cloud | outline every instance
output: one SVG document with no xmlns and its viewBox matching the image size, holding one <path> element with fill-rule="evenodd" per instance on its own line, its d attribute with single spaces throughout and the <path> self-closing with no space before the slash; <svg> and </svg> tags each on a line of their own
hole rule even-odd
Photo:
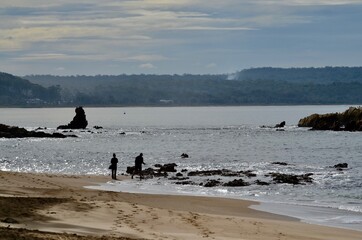
<svg viewBox="0 0 362 240">
<path fill-rule="evenodd" d="M 139 68 L 144 69 L 155 69 L 156 67 L 151 63 L 144 63 L 146 64 L 141 64 L 140 63 Z"/>
<path fill-rule="evenodd" d="M 347 35 L 347 33 L 333 29 L 340 24 L 348 27 L 361 20 L 356 13 L 352 22 L 352 15 L 342 9 L 361 9 L 362 4 L 361 0 L 227 0 L 179 0 L 175 1 L 163 0 L 75 0 L 46 1 L 42 0 L 13 0 L 2 2 L 0 8 L 0 51 L 4 53 L 0 60 L 9 64 L 44 64 L 44 69 L 49 62 L 54 62 L 53 70 L 58 66 L 67 66 L 66 71 L 72 68 L 63 63 L 68 60 L 74 68 L 78 63 L 107 62 L 106 66 L 120 63 L 128 63 L 133 66 L 135 62 L 143 63 L 138 67 L 146 69 L 157 62 L 158 70 L 163 66 L 171 71 L 180 66 L 192 66 L 192 60 L 197 60 L 203 67 L 214 61 L 218 68 L 227 64 L 225 60 L 230 58 L 229 63 L 235 64 L 246 56 L 236 53 L 246 51 L 280 51 L 277 48 L 287 38 L 294 39 L 292 35 L 298 33 L 299 40 L 289 40 L 288 46 L 303 45 L 307 37 L 316 39 L 328 31 L 328 35 Z M 358 40 L 357 34 L 350 30 L 348 34 L 352 35 Z M 207 51 L 208 55 L 201 55 Z"/>
</svg>

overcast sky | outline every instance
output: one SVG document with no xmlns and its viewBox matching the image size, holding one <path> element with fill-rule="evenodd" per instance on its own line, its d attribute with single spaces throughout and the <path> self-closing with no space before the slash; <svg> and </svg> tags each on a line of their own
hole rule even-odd
<svg viewBox="0 0 362 240">
<path fill-rule="evenodd" d="M 74 75 L 79 74 L 91 75 L 102 74 L 177 73 L 231 73 L 245 68 L 266 66 L 281 67 L 362 66 L 362 0 L 172 0 L 56 0 L 0 0 L 0 71 L 17 75 L 34 74 Z"/>
</svg>

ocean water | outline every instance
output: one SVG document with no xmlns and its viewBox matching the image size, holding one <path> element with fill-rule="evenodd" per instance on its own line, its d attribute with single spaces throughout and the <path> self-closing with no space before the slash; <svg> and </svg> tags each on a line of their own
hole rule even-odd
<svg viewBox="0 0 362 240">
<path fill-rule="evenodd" d="M 258 176 L 251 178 L 244 177 L 245 181 L 252 183 L 256 180 L 271 181 L 265 175 L 271 172 L 298 174 L 313 173 L 313 183 L 304 185 L 272 184 L 268 186 L 259 186 L 255 184 L 244 187 L 219 187 L 207 188 L 196 185 L 178 185 L 166 178 L 156 178 L 144 180 L 111 181 L 95 188 L 104 190 L 166 194 L 183 194 L 205 196 L 225 197 L 255 200 L 263 203 L 253 208 L 300 218 L 306 222 L 362 230 L 362 134 L 353 132 L 310 131 L 304 128 L 298 128 L 297 124 L 299 119 L 314 113 L 342 112 L 350 106 L 266 106 L 232 107 L 122 108 L 85 108 L 89 126 L 87 130 L 76 130 L 72 132 L 79 138 L 55 139 L 0 139 L 0 171 L 33 172 L 71 174 L 95 174 L 110 175 L 108 168 L 113 152 L 119 159 L 119 173 L 124 173 L 127 166 L 132 166 L 137 155 L 142 151 L 146 163 L 145 168 L 158 164 L 177 163 L 177 170 L 185 169 L 189 171 L 219 169 L 252 170 Z M 0 111 L 0 123 L 16 126 L 24 127 L 30 130 L 45 126 L 47 132 L 55 132 L 57 126 L 70 122 L 75 114 L 73 108 L 50 108 L 34 109 L 4 108 Z M 349 168 L 343 171 L 337 171 L 331 166 L 343 162 L 349 163 Z M 286 126 L 283 131 L 261 126 L 272 126 L 286 120 Z M 195 177 L 190 179 L 197 183 L 211 179 L 221 178 L 220 177 Z M 277 161 L 290 164 L 283 166 L 271 164 Z M 179 156 L 186 152 L 191 158 L 183 159 Z M 95 125 L 102 126 L 104 129 L 93 129 Z M 234 179 L 229 177 L 221 180 L 229 181 Z"/>
</svg>

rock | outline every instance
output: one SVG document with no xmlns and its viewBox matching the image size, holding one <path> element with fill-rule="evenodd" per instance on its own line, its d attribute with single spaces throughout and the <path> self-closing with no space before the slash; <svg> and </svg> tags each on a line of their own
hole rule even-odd
<svg viewBox="0 0 362 240">
<path fill-rule="evenodd" d="M 289 164 L 285 162 L 272 162 L 272 164 L 279 165 L 286 166 Z"/>
<path fill-rule="evenodd" d="M 300 120 L 298 124 L 299 127 L 310 127 L 314 130 L 322 130 L 345 131 L 362 131 L 362 107 L 351 107 L 343 113 L 332 113 L 320 115 L 321 114 L 313 114 Z"/>
<path fill-rule="evenodd" d="M 153 177 L 166 177 L 168 176 L 167 171 L 163 171 L 162 168 L 160 169 L 146 168 L 148 169 L 143 170 L 142 173 L 144 176 Z M 133 174 L 135 167 L 133 166 L 128 166 L 126 170 L 126 173 L 131 174 Z M 163 165 L 157 164 L 154 166 L 159 166 L 163 167 Z M 169 164 L 173 166 L 175 165 Z M 175 172 L 177 171 L 175 170 L 174 170 Z"/>
<path fill-rule="evenodd" d="M 180 182 L 175 182 L 175 184 L 182 185 L 197 185 L 195 182 L 191 181 L 178 181 Z"/>
<path fill-rule="evenodd" d="M 182 177 L 184 175 L 181 173 L 177 173 L 176 176 L 178 177 Z"/>
<path fill-rule="evenodd" d="M 152 177 L 156 174 L 155 173 L 154 169 L 150 168 L 146 168 L 148 169 L 142 170 L 143 177 L 144 176 Z M 164 176 L 163 174 L 162 176 Z"/>
<path fill-rule="evenodd" d="M 126 173 L 130 174 L 134 174 L 133 173 L 135 169 L 135 167 L 133 166 L 128 166 L 126 170 Z"/>
<path fill-rule="evenodd" d="M 240 172 L 238 172 L 226 169 L 222 169 L 221 172 L 220 176 L 221 174 L 221 176 L 230 177 L 240 176 Z M 217 175 L 216 173 L 215 175 Z"/>
<path fill-rule="evenodd" d="M 333 166 L 335 168 L 348 168 L 348 164 L 346 163 L 340 163 Z"/>
<path fill-rule="evenodd" d="M 292 184 L 297 185 L 295 184 L 300 184 L 300 180 L 297 175 L 288 174 L 274 173 L 273 175 L 272 173 L 273 180 L 274 182 L 279 183 L 285 183 Z"/>
<path fill-rule="evenodd" d="M 222 185 L 224 186 L 233 187 L 247 186 L 251 185 L 250 184 L 246 182 L 242 179 L 235 179 L 235 180 L 228 182 Z"/>
<path fill-rule="evenodd" d="M 71 122 L 67 125 L 64 125 L 58 126 L 57 130 L 58 129 L 84 129 L 87 127 L 88 123 L 86 119 L 86 117 L 84 109 L 81 107 L 77 107 L 75 110 L 76 115 L 75 116 Z"/>
<path fill-rule="evenodd" d="M 190 178 L 186 177 L 172 177 L 167 179 L 171 180 L 175 180 L 182 181 L 187 180 Z"/>
<path fill-rule="evenodd" d="M 314 175 L 311 173 L 299 175 L 289 174 L 275 173 L 271 173 L 272 178 L 273 176 L 273 181 L 276 183 L 284 183 L 296 185 L 298 184 L 309 183 L 313 182 L 313 179 L 309 176 Z"/>
<path fill-rule="evenodd" d="M 157 177 L 165 177 L 165 179 L 168 175 L 168 173 L 166 172 L 157 172 L 159 171 L 153 173 L 155 174 L 152 176 Z"/>
<path fill-rule="evenodd" d="M 69 136 L 60 133 L 51 133 L 53 134 L 43 132 L 35 131 L 27 131 L 26 129 L 13 126 L 3 125 L 5 124 L 0 124 L 0 138 L 26 138 L 30 137 L 39 138 L 64 138 L 68 137 Z M 69 135 L 70 136 L 69 137 L 73 137 L 75 135 Z"/>
<path fill-rule="evenodd" d="M 204 185 L 204 187 L 213 187 L 218 186 L 222 183 L 220 181 L 216 180 L 211 180 L 207 181 Z"/>
<path fill-rule="evenodd" d="M 340 163 L 333 166 L 333 167 L 337 169 L 335 170 L 342 171 L 345 169 L 348 168 L 348 164 L 346 163 Z"/>
<path fill-rule="evenodd" d="M 257 175 L 256 174 L 251 171 L 253 170 L 248 170 L 247 171 L 243 171 L 239 172 L 250 178 L 252 177 L 256 177 Z"/>
<path fill-rule="evenodd" d="M 99 126 L 98 127 L 97 125 L 92 128 L 96 129 L 103 129 L 103 127 Z"/>
<path fill-rule="evenodd" d="M 258 179 L 258 180 L 255 181 L 255 184 L 259 185 L 263 185 L 261 186 L 266 185 L 270 185 L 270 183 L 262 181 Z"/>
<path fill-rule="evenodd" d="M 193 171 L 188 173 L 188 176 L 205 176 L 220 175 L 222 174 L 222 171 L 220 170 L 205 170 L 203 171 Z"/>
<path fill-rule="evenodd" d="M 189 158 L 189 155 L 185 153 L 182 153 L 181 156 L 181 158 Z"/>
<path fill-rule="evenodd" d="M 278 124 L 276 124 L 274 128 L 283 128 L 285 126 L 286 122 L 284 121 Z"/>
<path fill-rule="evenodd" d="M 175 172 L 178 171 L 174 168 L 178 165 L 174 163 L 169 163 L 171 164 L 165 164 L 160 167 L 159 171 L 164 172 Z"/>
<path fill-rule="evenodd" d="M 185 169 L 182 169 L 181 172 L 187 172 L 189 170 Z"/>
<path fill-rule="evenodd" d="M 284 121 L 280 123 L 273 126 L 269 126 L 265 125 L 260 126 L 260 128 L 281 128 L 285 127 L 286 122 Z"/>
<path fill-rule="evenodd" d="M 311 183 L 313 182 L 313 178 L 310 177 L 314 174 L 312 173 L 308 173 L 306 174 L 299 175 L 299 176 L 303 181 L 307 183 Z"/>
</svg>

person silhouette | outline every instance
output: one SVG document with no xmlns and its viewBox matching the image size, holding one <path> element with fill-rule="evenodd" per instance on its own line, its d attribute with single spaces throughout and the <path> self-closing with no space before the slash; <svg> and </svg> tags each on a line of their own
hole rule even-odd
<svg viewBox="0 0 362 240">
<path fill-rule="evenodd" d="M 135 159 L 135 168 L 131 177 L 133 180 L 133 176 L 138 173 L 140 176 L 140 181 L 143 177 L 142 170 L 142 164 L 145 164 L 143 160 L 143 153 L 140 153 Z"/>
<path fill-rule="evenodd" d="M 117 168 L 118 158 L 117 160 L 116 155 L 117 154 L 113 153 L 113 156 L 111 160 L 111 164 L 110 168 L 112 171 L 112 179 L 116 180 L 116 176 Z"/>
</svg>

